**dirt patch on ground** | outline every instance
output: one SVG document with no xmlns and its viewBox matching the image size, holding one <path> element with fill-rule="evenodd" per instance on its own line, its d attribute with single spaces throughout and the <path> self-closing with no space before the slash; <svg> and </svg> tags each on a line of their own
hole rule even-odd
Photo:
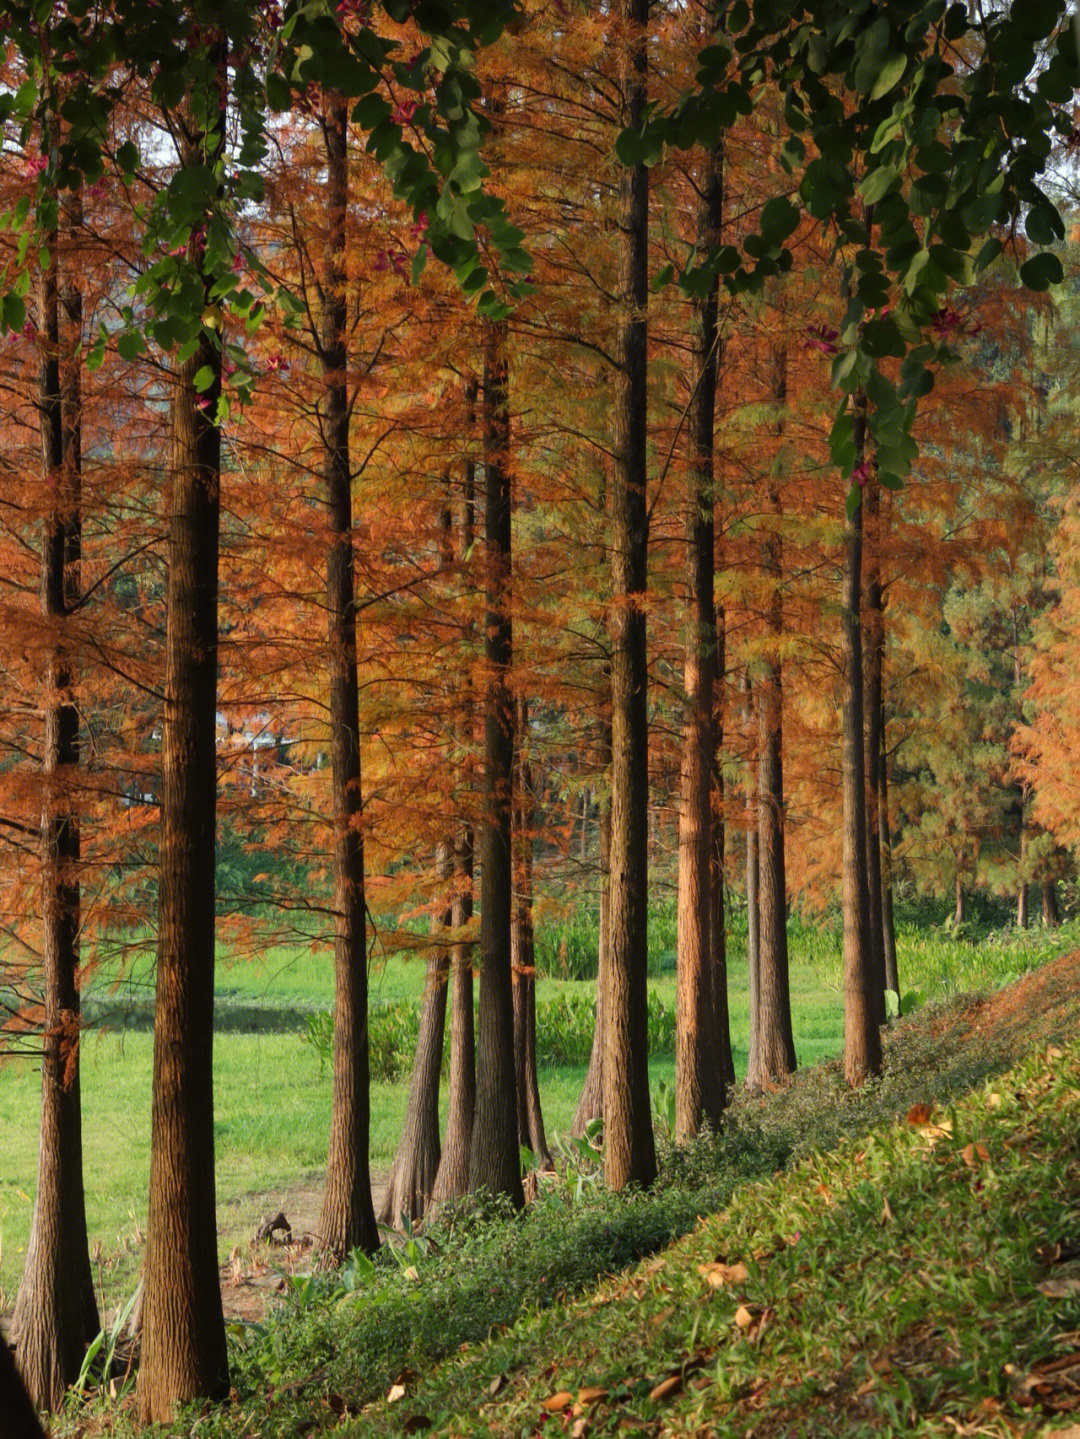
<svg viewBox="0 0 1080 1439">
<path fill-rule="evenodd" d="M 1072 1037 L 1080 1004 L 1080 951 L 1074 951 L 1048 963 L 992 995 L 974 997 L 959 1009 L 951 1008 L 948 1014 L 935 1021 L 933 1032 L 936 1037 L 950 1036 L 952 1040 L 962 1043 L 992 1035 L 1004 1068 L 1020 1059 L 1035 1046 Z"/>
<path fill-rule="evenodd" d="M 221 1267 L 222 1299 L 226 1321 L 259 1322 L 286 1293 L 290 1277 L 302 1277 L 311 1272 L 314 1265 L 314 1242 L 322 1196 L 322 1182 L 258 1194 L 247 1194 L 219 1205 L 219 1232 L 226 1236 L 240 1230 L 244 1237 L 235 1241 Z M 257 1227 L 280 1211 L 290 1225 L 291 1239 L 286 1243 L 278 1232 L 268 1241 L 253 1238 Z M 374 1205 L 377 1211 L 385 1194 L 386 1176 L 375 1177 L 372 1187 Z"/>
</svg>

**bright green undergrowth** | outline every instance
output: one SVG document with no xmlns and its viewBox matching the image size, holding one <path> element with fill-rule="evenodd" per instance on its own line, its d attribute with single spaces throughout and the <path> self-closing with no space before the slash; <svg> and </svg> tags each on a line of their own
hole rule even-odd
<svg viewBox="0 0 1080 1439">
<path fill-rule="evenodd" d="M 749 1185 L 671 1249 L 579 1301 L 533 1311 L 499 1334 L 411 1384 L 398 1403 L 373 1405 L 350 1428 L 356 1436 L 417 1432 L 418 1425 L 446 1435 L 525 1435 L 563 1432 L 584 1416 L 579 1434 L 642 1433 L 837 1436 L 1048 1433 L 1075 1420 L 1079 1394 L 1080 1265 L 1075 1240 L 1080 1173 L 1075 1121 L 1080 1108 L 1080 1041 L 1039 1050 L 1013 1070 L 949 1105 L 947 1091 L 927 1123 L 902 1122 L 850 1135 L 831 1153 L 811 1152 L 791 1174 Z M 600 1392 L 593 1402 L 573 1408 L 584 1386 Z M 544 1402 L 565 1394 L 551 1414 Z"/>
<path fill-rule="evenodd" d="M 884 1075 L 855 1093 L 846 1088 L 836 1062 L 808 1069 L 780 1093 L 736 1101 L 723 1134 L 677 1152 L 660 1125 L 661 1180 L 649 1193 L 607 1194 L 577 1153 L 521 1216 L 471 1204 L 444 1216 L 396 1253 L 348 1263 L 341 1272 L 296 1279 L 286 1305 L 262 1324 L 232 1328 L 232 1373 L 238 1401 L 200 1416 L 200 1434 L 281 1436 L 337 1427 L 344 1409 L 360 1412 L 354 1433 L 398 1432 L 426 1421 L 434 1432 L 523 1434 L 569 1430 L 575 1415 L 546 1419 L 543 1399 L 593 1383 L 608 1389 L 611 1401 L 591 1412 L 589 1434 L 672 1420 L 675 1432 L 694 1432 L 723 1414 L 739 1433 L 761 1417 L 738 1406 L 763 1394 L 784 1413 L 783 1433 L 943 1432 L 923 1412 L 958 1414 L 1008 1390 L 1003 1364 L 1054 1352 L 1050 1310 L 1031 1290 L 1035 1243 L 1074 1232 L 1080 1167 L 1073 1133 L 1080 1094 L 1080 1050 L 1070 1052 L 1067 1083 L 1059 1084 L 1058 1067 L 1035 1063 L 987 1092 L 978 1087 L 1016 1058 L 1017 1031 L 962 1022 L 963 1000 L 923 1010 L 890 1030 Z M 1021 1042 L 1062 1037 L 1073 1029 L 1072 989 L 1057 979 L 1041 1029 L 1024 1015 Z M 926 1135 L 894 1122 L 913 1104 L 934 1098 L 952 1128 Z M 698 1265 L 745 1261 L 750 1272 L 732 1290 L 712 1290 Z M 1008 1147 L 1006 1140 L 1037 1108 L 1049 1127 L 1034 1149 Z M 682 1236 L 684 1244 L 579 1302 L 598 1283 Z M 685 1392 L 663 1404 L 648 1395 L 671 1374 L 685 1374 Z M 1080 1325 L 1075 1298 L 1062 1316 L 1062 1333 Z M 400 1380 L 406 1397 L 386 1405 L 387 1391 Z M 741 1304 L 750 1318 L 745 1335 L 733 1316 Z M 873 1365 L 895 1356 L 890 1378 Z M 108 1420 L 123 1429 L 130 1421 L 123 1410 Z M 954 1341 L 960 1320 L 973 1331 Z"/>
<path fill-rule="evenodd" d="M 326 1007 L 331 989 L 327 956 L 299 948 L 270 950 L 252 961 L 226 956 L 219 967 L 215 1075 L 220 1240 L 222 1253 L 247 1240 L 255 1223 L 299 1188 L 318 1186 L 324 1169 L 330 1083 L 315 1054 L 298 1041 L 309 1016 Z M 107 1309 L 121 1301 L 133 1282 L 145 1229 L 149 1148 L 150 1032 L 152 963 L 144 951 L 118 982 L 116 973 L 97 973 L 87 1007 L 102 1025 L 85 1036 L 83 1083 L 88 1226 Z M 1048 935 L 1039 931 L 972 942 L 943 932 L 901 926 L 899 942 L 902 987 L 934 998 L 970 989 L 989 988 L 1078 942 L 1074 925 Z M 12 1303 L 25 1253 L 36 1173 L 38 1076 L 31 1062 L 19 1061 L 0 1067 L 0 1133 L 4 1135 L 0 1185 L 0 1311 Z M 792 922 L 791 933 L 793 1022 L 800 1065 L 807 1066 L 838 1052 L 842 1042 L 838 932 Z M 550 1015 L 548 1058 L 578 1057 L 578 1063 L 546 1064 L 541 1070 L 541 1091 L 549 1133 L 568 1129 L 580 1088 L 591 1027 L 592 982 L 540 980 L 538 1006 Z M 389 1169 L 408 1098 L 405 1080 L 374 1084 L 372 1099 L 372 1166 L 376 1176 Z M 376 955 L 371 992 L 376 1009 L 419 1005 L 425 976 L 423 959 Z M 744 948 L 736 917 L 730 950 L 732 1030 L 737 1069 L 745 1065 L 747 1034 Z M 663 1010 L 671 1032 L 676 978 L 665 960 L 649 983 L 654 1011 Z M 671 1080 L 672 1058 L 661 1051 L 650 1064 L 652 1084 Z M 565 1035 L 558 1021 L 560 1010 L 573 1017 Z"/>
</svg>

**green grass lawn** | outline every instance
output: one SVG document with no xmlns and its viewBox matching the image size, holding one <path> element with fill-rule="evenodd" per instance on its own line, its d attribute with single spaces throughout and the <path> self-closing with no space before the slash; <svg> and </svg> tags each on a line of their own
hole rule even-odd
<svg viewBox="0 0 1080 1439">
<path fill-rule="evenodd" d="M 254 1223 L 287 1192 L 319 1184 L 325 1162 L 330 1098 L 329 1075 L 297 1035 L 307 1013 L 328 1006 L 331 992 L 330 961 L 307 950 L 274 950 L 253 961 L 226 960 L 219 966 L 215 1069 L 217 1176 L 222 1253 L 249 1236 Z M 131 1280 L 145 1228 L 149 1154 L 149 1102 L 152 1052 L 150 960 L 138 959 L 118 986 L 114 976 L 99 971 L 88 993 L 87 1008 L 97 1023 L 83 1041 L 84 1154 L 89 1235 L 110 1299 Z M 39 1076 L 31 1061 L 19 1060 L 0 1068 L 0 1311 L 9 1308 L 21 1273 L 35 1186 Z M 1076 943 L 1076 933 L 1065 928 L 1052 936 L 1022 936 L 1015 944 L 973 946 L 917 931 L 901 932 L 900 959 L 906 988 L 921 988 L 931 997 L 992 984 Z M 800 1066 L 837 1053 L 842 1044 L 838 935 L 793 926 L 791 985 L 794 1030 Z M 372 1168 L 377 1176 L 389 1169 L 408 1097 L 406 1084 L 375 1084 L 372 1095 Z M 545 1068 L 540 1075 L 546 1123 L 551 1134 L 568 1128 L 580 1090 L 583 1068 Z M 393 956 L 374 965 L 372 1000 L 418 999 L 424 988 L 424 961 Z M 747 1035 L 745 962 L 736 937 L 731 958 L 732 1035 L 738 1069 L 745 1070 Z M 675 973 L 664 967 L 649 983 L 670 1007 L 675 1002 Z M 672 1056 L 659 1056 L 649 1065 L 654 1085 L 673 1076 Z M 540 981 L 540 994 L 563 986 L 592 994 L 591 981 Z"/>
</svg>

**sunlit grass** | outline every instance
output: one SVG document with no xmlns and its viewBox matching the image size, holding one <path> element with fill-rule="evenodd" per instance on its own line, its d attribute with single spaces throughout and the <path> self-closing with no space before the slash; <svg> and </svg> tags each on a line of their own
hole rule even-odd
<svg viewBox="0 0 1080 1439">
<path fill-rule="evenodd" d="M 333 989 L 330 959 L 309 950 L 278 948 L 248 962 L 225 956 L 218 970 L 218 1031 L 215 1043 L 215 1120 L 222 1251 L 247 1237 L 265 1199 L 320 1182 L 325 1163 L 330 1104 L 330 1076 L 297 1037 L 306 1013 L 328 1006 Z M 84 1149 L 89 1233 L 104 1262 L 121 1253 L 120 1278 L 132 1272 L 146 1223 L 151 1060 L 152 964 L 149 956 L 136 960 L 121 984 L 103 970 L 94 980 L 87 1008 L 109 1025 L 86 1034 L 83 1052 Z M 901 927 L 898 938 L 901 990 L 939 999 L 960 991 L 995 988 L 1036 964 L 1077 945 L 1077 927 L 1072 923 L 1055 932 L 1030 931 L 971 942 L 940 931 Z M 11 1303 L 25 1253 L 36 1173 L 39 1075 L 31 1061 L 19 1060 L 0 1069 L 0 1132 L 4 1139 L 0 1175 L 0 1309 Z M 836 1054 L 842 1045 L 841 952 L 839 931 L 793 923 L 791 933 L 793 1023 L 800 1067 Z M 387 1171 L 397 1144 L 407 1099 L 407 1084 L 373 1086 L 371 1164 L 376 1175 Z M 424 958 L 376 955 L 371 986 L 373 1001 L 418 1000 L 424 991 Z M 553 1134 L 569 1128 L 584 1074 L 583 1067 L 568 1066 L 540 1071 L 546 1123 Z M 745 936 L 735 928 L 729 956 L 732 1036 L 738 1073 L 745 1073 L 748 1032 Z M 675 1007 L 675 970 L 660 959 L 649 982 L 667 1006 Z M 590 996 L 595 982 L 540 980 L 540 995 L 563 987 Z M 653 1084 L 674 1074 L 671 1056 L 659 1056 L 649 1065 Z"/>
</svg>

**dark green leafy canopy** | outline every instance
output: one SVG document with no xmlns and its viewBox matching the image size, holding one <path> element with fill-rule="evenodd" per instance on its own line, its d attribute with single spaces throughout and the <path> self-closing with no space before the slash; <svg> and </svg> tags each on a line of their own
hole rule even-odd
<svg viewBox="0 0 1080 1439">
<path fill-rule="evenodd" d="M 1001 236 L 1022 221 L 1033 246 L 1050 246 L 1065 235 L 1058 208 L 1041 183 L 1055 136 L 1073 130 L 1066 108 L 1080 83 L 1077 45 L 1064 0 L 1025 0 L 973 17 L 967 5 L 943 0 L 773 0 L 735 0 L 724 9 L 715 42 L 699 53 L 698 86 L 668 114 L 652 113 L 643 133 L 621 147 L 622 157 L 659 158 L 664 146 L 713 145 L 733 116 L 746 112 L 765 83 L 783 95 L 786 133 L 781 152 L 805 212 L 832 230 L 847 261 L 843 282 L 849 299 L 833 379 L 846 395 L 865 391 L 884 483 L 898 485 L 916 452 L 909 430 L 916 400 L 933 385 L 932 364 L 947 352 L 930 338 L 951 285 L 970 283 L 1001 251 Z M 729 245 L 708 256 L 692 256 L 680 283 L 693 294 L 721 273 L 732 290 L 755 288 L 786 264 L 785 241 L 799 221 L 795 206 L 783 199 L 764 206 L 758 234 L 745 239 L 741 256 Z M 1059 259 L 1044 249 L 1021 266 L 1021 279 L 1039 291 L 1063 278 Z M 886 378 L 879 364 L 887 358 L 902 361 L 898 383 Z M 846 466 L 851 457 L 838 431 L 833 455 Z"/>
<path fill-rule="evenodd" d="M 239 142 L 227 153 L 223 145 L 177 175 L 140 214 L 147 268 L 125 313 L 129 354 L 144 348 L 147 333 L 162 347 L 191 353 L 201 330 L 220 335 L 220 308 L 227 304 L 255 329 L 268 296 L 245 289 L 238 278 L 239 221 L 244 205 L 260 199 L 268 113 L 291 107 L 295 95 L 314 85 L 356 100 L 355 120 L 369 130 L 368 144 L 392 182 L 397 196 L 427 217 L 429 246 L 439 258 L 467 273 L 477 268 L 476 230 L 483 225 L 487 241 L 513 271 L 527 270 L 520 232 L 508 223 L 503 205 L 482 191 L 487 170 L 479 151 L 488 124 L 477 106 L 480 91 L 472 69 L 476 50 L 496 39 L 515 12 L 510 0 L 384 0 L 383 9 L 394 22 L 413 18 L 428 43 L 408 57 L 359 18 L 342 21 L 332 0 L 312 0 L 288 6 L 279 29 L 274 5 L 235 0 L 197 0 L 190 4 L 117 0 L 107 5 L 71 0 L 65 5 L 16 3 L 4 7 L 11 18 L 8 35 L 23 63 L 27 79 L 16 93 L 0 96 L 0 120 L 20 122 L 24 147 L 39 134 L 47 163 L 39 178 L 36 203 L 9 218 L 27 230 L 24 259 L 34 234 L 46 233 L 55 223 L 58 192 L 95 181 L 109 169 L 131 176 L 141 161 L 131 141 L 111 152 L 109 118 L 133 78 L 148 88 L 154 102 L 167 110 L 186 105 L 192 126 L 210 130 L 225 78 Z M 488 288 L 478 297 L 482 309 L 497 313 L 505 301 Z M 384 80 L 402 100 L 396 108 L 374 92 Z M 425 147 L 414 146 L 406 137 L 406 127 L 424 138 Z M 246 254 L 247 268 L 260 276 L 257 256 Z M 5 304 L 0 319 L 10 325 L 15 311 Z M 15 283 L 6 272 L 0 279 L 5 291 Z M 511 299 L 522 286 L 512 281 L 506 288 Z"/>
</svg>

